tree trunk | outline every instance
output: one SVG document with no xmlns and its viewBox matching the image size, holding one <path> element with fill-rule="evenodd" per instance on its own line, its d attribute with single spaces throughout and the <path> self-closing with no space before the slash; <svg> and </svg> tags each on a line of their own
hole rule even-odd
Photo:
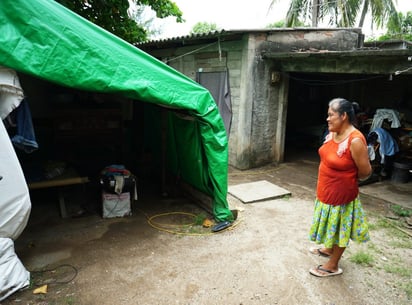
<svg viewBox="0 0 412 305">
<path fill-rule="evenodd" d="M 318 22 L 319 4 L 319 0 L 312 0 L 312 27 L 316 27 L 318 26 Z"/>
<path fill-rule="evenodd" d="M 364 0 L 363 5 L 362 13 L 361 14 L 358 27 L 361 28 L 363 28 L 364 21 L 368 10 L 369 4 L 369 0 Z"/>
</svg>

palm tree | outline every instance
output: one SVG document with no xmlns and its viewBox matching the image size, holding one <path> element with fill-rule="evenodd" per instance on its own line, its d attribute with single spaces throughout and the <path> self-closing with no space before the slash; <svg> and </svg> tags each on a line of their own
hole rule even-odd
<svg viewBox="0 0 412 305">
<path fill-rule="evenodd" d="M 358 27 L 362 28 L 364 24 L 365 18 L 368 12 L 372 15 L 372 24 L 376 24 L 378 28 L 382 27 L 389 18 L 394 18 L 395 22 L 399 22 L 396 9 L 394 5 L 394 0 L 290 0 L 290 3 L 286 18 L 286 26 L 292 27 L 301 22 L 300 18 L 306 20 L 311 19 L 313 27 L 317 27 L 319 22 L 329 18 L 328 24 L 340 27 L 354 27 L 357 19 L 359 19 Z M 269 9 L 273 7 L 278 0 L 272 0 Z"/>
</svg>

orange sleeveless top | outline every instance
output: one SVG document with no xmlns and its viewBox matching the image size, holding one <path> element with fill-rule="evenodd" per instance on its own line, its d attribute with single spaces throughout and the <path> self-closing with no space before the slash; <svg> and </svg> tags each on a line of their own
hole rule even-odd
<svg viewBox="0 0 412 305">
<path fill-rule="evenodd" d="M 358 171 L 355 163 L 351 155 L 350 148 L 352 139 L 356 138 L 360 138 L 366 146 L 366 141 L 364 135 L 358 130 L 353 130 L 347 138 L 339 143 L 336 143 L 332 138 L 332 133 L 328 134 L 323 144 L 319 149 L 320 162 L 318 176 L 317 193 L 317 197 L 321 202 L 332 205 L 343 205 L 352 201 L 357 197 L 359 192 L 358 185 Z"/>
</svg>

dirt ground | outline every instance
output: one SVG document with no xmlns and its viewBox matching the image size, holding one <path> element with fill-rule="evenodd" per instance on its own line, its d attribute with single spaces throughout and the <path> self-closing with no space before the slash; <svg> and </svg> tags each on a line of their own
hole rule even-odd
<svg viewBox="0 0 412 305">
<path fill-rule="evenodd" d="M 371 242 L 362 245 L 351 243 L 341 262 L 342 275 L 328 278 L 317 278 L 309 274 L 308 269 L 324 262 L 325 258 L 309 254 L 308 249 L 313 245 L 308 239 L 308 232 L 311 221 L 316 180 L 316 161 L 302 160 L 248 171 L 229 170 L 229 185 L 261 180 L 266 180 L 287 189 L 293 194 L 289 197 L 246 204 L 229 195 L 230 208 L 239 210 L 239 218 L 229 229 L 215 234 L 199 225 L 206 213 L 198 206 L 179 196 L 162 197 L 145 190 L 151 188 L 141 183 L 138 188 L 139 200 L 133 204 L 133 215 L 128 217 L 104 219 L 97 213 L 86 214 L 81 217 L 61 219 L 54 210 L 53 197 L 33 197 L 33 210 L 28 227 L 15 243 L 17 254 L 32 276 L 32 286 L 11 296 L 0 305 L 22 304 L 41 305 L 53 304 L 90 305 L 113 305 L 134 304 L 150 305 L 195 304 L 222 305 L 287 304 L 326 305 L 351 304 L 362 305 L 373 304 L 402 305 L 412 303 L 412 230 L 406 228 L 404 219 L 393 220 L 387 217 L 390 204 L 386 201 L 366 194 L 361 196 L 371 227 Z M 34 289 L 45 284 L 48 288 L 46 294 L 33 294 Z"/>
</svg>

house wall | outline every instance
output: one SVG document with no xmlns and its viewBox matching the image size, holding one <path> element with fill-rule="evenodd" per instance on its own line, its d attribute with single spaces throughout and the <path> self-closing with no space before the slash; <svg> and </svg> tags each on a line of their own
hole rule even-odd
<svg viewBox="0 0 412 305">
<path fill-rule="evenodd" d="M 261 158 L 252 160 L 252 166 L 258 166 L 269 162 L 280 162 L 284 160 L 285 148 L 286 124 L 289 96 L 290 98 L 289 85 L 289 74 L 284 64 L 285 60 L 284 56 L 296 52 L 318 52 L 323 53 L 325 50 L 330 51 L 352 51 L 358 48 L 361 39 L 360 32 L 355 29 L 330 30 L 324 29 L 307 29 L 297 30 L 292 30 L 278 31 L 262 34 L 260 38 L 256 37 L 262 42 L 257 45 L 256 53 L 259 54 L 261 59 L 256 67 L 261 75 L 260 79 L 265 81 L 261 81 L 256 84 L 260 92 L 265 92 L 264 96 L 258 102 L 259 105 L 267 115 L 260 117 L 268 120 L 259 125 L 266 126 L 265 130 L 259 134 L 253 135 L 254 139 L 261 137 L 262 141 L 256 149 L 259 149 L 253 156 Z M 322 62 L 317 61 L 315 68 L 303 59 L 295 68 L 304 70 L 308 67 L 312 73 L 322 68 Z M 270 59 L 264 56 L 270 53 L 276 53 L 278 57 Z M 252 121 L 256 127 L 259 117 Z M 304 117 L 303 122 L 309 118 L 302 113 Z M 269 150 L 268 144 L 272 144 Z M 256 110 L 256 114 L 261 113 Z M 294 63 L 293 59 L 289 61 Z M 274 78 L 272 81 L 272 74 Z"/>
<path fill-rule="evenodd" d="M 227 69 L 229 76 L 233 117 L 229 138 L 229 164 L 240 169 L 248 169 L 270 163 L 283 161 L 288 100 L 289 81 L 287 73 L 282 73 L 282 58 L 265 58 L 264 54 L 308 50 L 321 50 L 344 51 L 353 50 L 359 45 L 360 33 L 356 30 L 320 30 L 294 30 L 252 32 L 241 35 L 239 39 L 228 41 L 216 39 L 214 43 L 197 44 L 172 48 L 162 47 L 145 51 L 158 58 L 189 77 L 195 81 L 197 71 L 210 72 L 222 71 Z"/>
<path fill-rule="evenodd" d="M 246 169 L 268 163 L 281 158 L 280 149 L 276 149 L 282 141 L 282 136 L 276 133 L 278 127 L 277 113 L 280 107 L 276 101 L 280 92 L 285 92 L 285 80 L 279 87 L 269 87 L 269 68 L 257 51 L 259 44 L 265 41 L 265 36 L 243 35 L 240 40 L 219 42 L 204 48 L 208 44 L 172 49 L 151 50 L 150 54 L 160 59 L 195 81 L 197 71 L 207 72 L 228 71 L 232 108 L 232 122 L 229 137 L 229 164 L 240 169 Z M 275 159 L 275 148 L 278 155 Z"/>
<path fill-rule="evenodd" d="M 245 45 L 248 41 L 241 40 L 222 42 L 217 41 L 213 44 L 207 43 L 203 45 L 198 45 L 169 49 L 159 49 L 150 51 L 149 53 L 159 59 L 196 81 L 196 72 L 209 72 L 228 71 L 232 108 L 232 122 L 229 137 L 229 164 L 233 165 L 237 167 L 239 151 L 248 150 L 251 125 L 250 114 L 252 109 L 247 107 L 252 104 L 253 99 L 252 90 L 245 88 L 248 77 L 240 77 L 246 73 L 245 63 L 247 64 L 248 60 L 243 58 L 248 55 L 244 53 Z"/>
</svg>

